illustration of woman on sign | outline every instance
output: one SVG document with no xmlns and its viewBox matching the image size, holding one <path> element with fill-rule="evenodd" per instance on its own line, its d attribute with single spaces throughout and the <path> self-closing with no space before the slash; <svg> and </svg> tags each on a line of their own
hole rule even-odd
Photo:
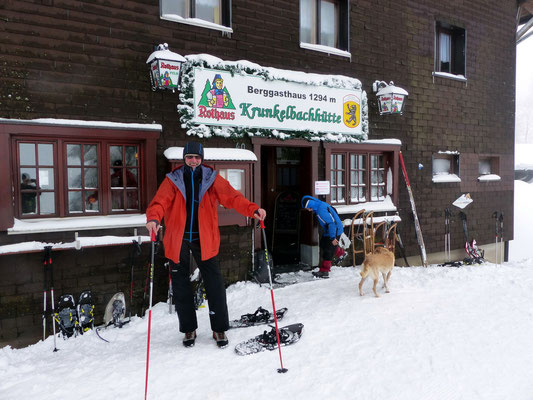
<svg viewBox="0 0 533 400">
<path fill-rule="evenodd" d="M 216 74 L 212 84 L 212 89 L 207 93 L 207 97 L 209 106 L 217 108 L 222 108 L 227 107 L 229 103 L 229 99 L 224 90 L 223 80 L 220 74 Z"/>
<path fill-rule="evenodd" d="M 170 75 L 168 71 L 167 70 L 164 74 L 164 75 L 161 80 L 162 80 L 163 87 L 164 86 L 172 86 L 172 81 L 170 77 Z"/>
</svg>

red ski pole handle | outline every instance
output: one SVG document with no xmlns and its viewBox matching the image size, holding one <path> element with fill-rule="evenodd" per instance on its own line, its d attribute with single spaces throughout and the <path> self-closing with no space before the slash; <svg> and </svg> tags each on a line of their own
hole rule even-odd
<svg viewBox="0 0 533 400">
<path fill-rule="evenodd" d="M 407 186 L 410 186 L 410 184 L 407 173 L 403 157 L 401 150 L 399 153 L 399 157 L 402 170 Z"/>
<path fill-rule="evenodd" d="M 151 235 L 151 241 L 154 242 L 157 240 L 157 235 L 155 231 L 156 230 L 152 230 Z"/>
<path fill-rule="evenodd" d="M 262 220 L 260 220 L 260 225 L 261 229 L 265 229 L 264 221 Z"/>
</svg>

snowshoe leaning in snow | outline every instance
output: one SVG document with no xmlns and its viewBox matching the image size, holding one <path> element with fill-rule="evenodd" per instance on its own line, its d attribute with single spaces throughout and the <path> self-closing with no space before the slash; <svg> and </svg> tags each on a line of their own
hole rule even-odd
<svg viewBox="0 0 533 400">
<path fill-rule="evenodd" d="M 126 306 L 125 297 L 123 292 L 118 292 L 110 299 L 106 307 L 104 315 L 104 321 L 105 327 L 112 325 L 116 327 L 120 328 L 127 323 L 131 321 L 125 320 L 126 310 Z"/>
<path fill-rule="evenodd" d="M 79 323 L 79 330 L 81 334 L 89 330 L 94 328 L 94 307 L 92 299 L 92 295 L 91 291 L 85 291 L 81 293 L 79 300 L 77 308 Z"/>
<path fill-rule="evenodd" d="M 264 324 L 274 323 L 274 318 L 271 312 L 265 309 L 260 306 L 254 313 L 241 315 L 241 318 L 238 320 L 234 320 L 230 321 L 230 328 L 237 328 L 253 326 L 257 325 Z M 288 308 L 281 308 L 281 309 L 276 310 L 277 321 L 281 320 Z"/>
<path fill-rule="evenodd" d="M 110 341 L 104 338 L 100 333 L 101 329 L 104 328 L 105 329 L 111 326 L 118 328 L 122 328 L 123 326 L 131 321 L 131 317 L 127 320 L 125 319 L 126 311 L 126 306 L 125 297 L 123 292 L 119 292 L 112 296 L 112 297 L 107 304 L 104 315 L 104 325 L 96 328 L 96 333 L 98 337 L 104 341 L 109 343 Z"/>
<path fill-rule="evenodd" d="M 64 339 L 69 338 L 77 334 L 78 322 L 78 317 L 75 302 L 73 295 L 69 294 L 66 294 L 59 297 L 57 312 L 55 314 L 55 320 L 60 327 L 60 331 Z"/>
<path fill-rule="evenodd" d="M 277 348 L 277 344 L 276 331 L 275 327 L 272 327 L 271 331 L 264 331 L 264 333 L 246 341 L 237 344 L 234 351 L 239 355 L 247 355 L 269 350 L 273 350 Z M 300 323 L 289 325 L 279 329 L 279 333 L 281 346 L 287 346 L 297 342 L 301 337 L 304 325 Z"/>
</svg>

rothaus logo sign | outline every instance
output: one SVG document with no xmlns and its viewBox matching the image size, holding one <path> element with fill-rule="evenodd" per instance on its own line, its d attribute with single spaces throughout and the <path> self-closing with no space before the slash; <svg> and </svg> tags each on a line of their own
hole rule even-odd
<svg viewBox="0 0 533 400">
<path fill-rule="evenodd" d="M 343 89 L 280 80 L 266 81 L 258 76 L 236 74 L 232 76 L 231 72 L 195 67 L 194 72 L 194 123 L 210 125 L 225 125 L 256 128 L 299 131 L 297 130 L 308 130 L 328 133 L 361 134 L 361 90 Z"/>
</svg>

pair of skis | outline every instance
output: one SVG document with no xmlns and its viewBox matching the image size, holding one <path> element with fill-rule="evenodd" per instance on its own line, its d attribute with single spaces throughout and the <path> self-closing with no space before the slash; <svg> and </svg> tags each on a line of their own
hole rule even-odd
<svg viewBox="0 0 533 400">
<path fill-rule="evenodd" d="M 445 212 L 445 219 L 444 242 L 444 247 L 445 247 L 444 251 L 446 259 L 444 263 L 437 265 L 443 267 L 459 267 L 463 265 L 461 261 L 451 261 L 451 243 L 450 220 L 452 215 L 450 209 L 446 207 Z"/>
<path fill-rule="evenodd" d="M 482 249 L 478 248 L 475 239 L 470 242 L 468 237 L 467 218 L 466 214 L 462 210 L 459 214 L 462 220 L 463 224 L 463 230 L 465 238 L 465 250 L 468 256 L 464 261 L 467 264 L 480 264 L 484 262 L 484 252 Z"/>
<path fill-rule="evenodd" d="M 501 265 L 505 261 L 504 258 L 505 258 L 503 245 L 504 241 L 504 232 L 503 228 L 504 220 L 504 216 L 503 212 L 498 213 L 498 211 L 493 212 L 493 217 L 495 220 L 495 263 Z"/>
</svg>

